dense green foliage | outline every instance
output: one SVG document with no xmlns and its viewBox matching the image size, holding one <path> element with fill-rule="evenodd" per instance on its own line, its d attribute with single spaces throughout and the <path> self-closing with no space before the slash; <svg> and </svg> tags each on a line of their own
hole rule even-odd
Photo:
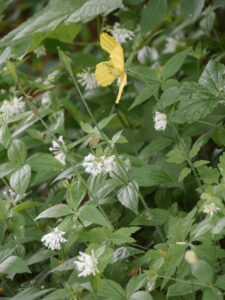
<svg viewBox="0 0 225 300">
<path fill-rule="evenodd" d="M 184 299 L 223 300 L 225 293 L 225 151 L 225 130 L 224 126 L 225 104 L 225 0 L 70 0 L 28 1 L 0 0 L 1 23 L 0 56 L 0 280 L 0 299 L 26 300 L 39 299 L 52 300 L 63 299 L 92 300 L 145 300 Z M 115 105 L 118 89 L 118 82 L 104 87 L 98 86 L 94 77 L 96 64 L 108 60 L 108 55 L 99 45 L 100 34 L 104 30 L 111 31 L 115 39 L 120 34 L 122 48 L 124 52 L 127 81 L 119 104 Z M 82 255 L 85 262 L 82 268 Z"/>
</svg>

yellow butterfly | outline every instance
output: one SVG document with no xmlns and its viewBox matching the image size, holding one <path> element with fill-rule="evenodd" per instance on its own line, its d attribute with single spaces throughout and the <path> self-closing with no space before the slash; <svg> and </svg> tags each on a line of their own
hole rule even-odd
<svg viewBox="0 0 225 300">
<path fill-rule="evenodd" d="M 113 82 L 116 78 L 120 76 L 120 82 L 118 95 L 116 100 L 116 104 L 118 104 L 120 100 L 123 89 L 126 84 L 127 80 L 127 76 L 124 69 L 124 57 L 123 50 L 119 43 L 117 43 L 115 39 L 107 33 L 103 32 L 100 36 L 100 44 L 101 48 L 110 54 L 110 60 L 108 61 L 102 62 L 96 65 L 95 78 L 99 85 L 105 87 L 113 83 Z"/>
</svg>

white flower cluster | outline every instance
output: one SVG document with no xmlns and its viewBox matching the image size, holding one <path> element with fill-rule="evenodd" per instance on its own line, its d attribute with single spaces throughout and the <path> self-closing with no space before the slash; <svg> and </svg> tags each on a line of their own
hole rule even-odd
<svg viewBox="0 0 225 300">
<path fill-rule="evenodd" d="M 50 96 L 48 92 L 47 92 L 43 94 L 42 97 L 41 104 L 46 107 L 48 107 L 50 105 L 51 101 Z"/>
<path fill-rule="evenodd" d="M 167 123 L 167 118 L 165 114 L 164 113 L 156 112 L 155 111 L 154 122 L 154 128 L 158 131 L 164 131 L 166 129 Z"/>
<path fill-rule="evenodd" d="M 134 32 L 131 31 L 124 28 L 120 28 L 120 24 L 118 22 L 114 24 L 113 28 L 109 30 L 112 34 L 115 39 L 119 44 L 123 44 L 127 42 L 127 40 L 132 40 L 134 37 Z"/>
<path fill-rule="evenodd" d="M 45 246 L 52 250 L 60 250 L 61 248 L 60 242 L 61 243 L 66 243 L 64 242 L 68 241 L 61 236 L 65 234 L 65 232 L 61 231 L 56 227 L 53 232 L 50 232 L 50 233 L 43 236 L 41 240 Z"/>
<path fill-rule="evenodd" d="M 66 157 L 64 153 L 63 153 L 60 146 L 60 143 L 63 147 L 64 145 L 63 137 L 61 135 L 58 139 L 58 142 L 57 142 L 53 140 L 52 143 L 52 147 L 49 148 L 49 151 L 53 152 L 54 155 L 57 160 L 64 165 L 66 164 Z"/>
<path fill-rule="evenodd" d="M 77 269 L 79 272 L 78 277 L 85 277 L 91 275 L 91 274 L 95 276 L 99 271 L 97 267 L 98 262 L 93 250 L 92 249 L 91 255 L 81 252 L 79 252 L 79 256 L 78 256 L 76 261 L 74 261 L 74 265 L 75 264 Z"/>
<path fill-rule="evenodd" d="M 38 46 L 36 49 L 35 48 L 33 52 L 36 54 L 37 58 L 41 57 L 46 55 L 46 47 L 45 49 L 44 45 L 42 45 Z"/>
<path fill-rule="evenodd" d="M 97 157 L 90 153 L 84 159 L 82 165 L 85 169 L 86 172 L 91 174 L 94 176 L 95 176 L 101 173 L 109 173 L 115 171 L 116 171 L 117 168 L 116 164 L 115 157 L 114 155 L 106 157 L 106 156 Z"/>
<path fill-rule="evenodd" d="M 145 64 L 149 63 L 151 61 L 156 61 L 159 57 L 158 51 L 155 48 L 147 46 L 144 46 L 143 48 L 138 51 L 137 57 L 140 63 Z"/>
<path fill-rule="evenodd" d="M 56 77 L 59 73 L 59 72 L 60 71 L 56 70 L 54 71 L 47 76 L 46 80 L 44 80 L 43 84 L 47 85 L 49 88 L 51 87 Z"/>
<path fill-rule="evenodd" d="M 77 74 L 78 82 L 81 86 L 85 88 L 86 91 L 91 90 L 97 87 L 98 86 L 97 81 L 96 81 L 94 72 L 92 72 L 91 73 L 90 68 L 85 69 L 87 70 L 83 70 L 83 72 Z"/>
<path fill-rule="evenodd" d="M 16 203 L 19 199 L 21 197 L 12 190 L 12 189 L 6 187 L 2 189 L 0 195 L 1 193 L 1 196 L 4 200 L 5 205 L 8 210 L 12 205 L 16 205 Z"/>
<path fill-rule="evenodd" d="M 203 213 L 210 215 L 210 217 L 212 217 L 214 213 L 215 213 L 221 209 L 218 207 L 212 202 L 212 203 L 204 205 L 203 208 Z"/>
<path fill-rule="evenodd" d="M 18 97 L 14 97 L 11 101 L 5 100 L 4 99 L 3 103 L 0 108 L 0 111 L 8 114 L 9 118 L 10 117 L 17 114 L 21 113 L 25 111 L 25 102 L 22 101 L 23 97 L 17 98 Z"/>
</svg>

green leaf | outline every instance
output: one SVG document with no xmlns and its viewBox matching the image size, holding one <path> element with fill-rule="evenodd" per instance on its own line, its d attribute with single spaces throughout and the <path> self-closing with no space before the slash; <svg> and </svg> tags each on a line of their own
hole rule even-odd
<svg viewBox="0 0 225 300">
<path fill-rule="evenodd" d="M 221 90 L 223 91 L 225 83 L 224 75 L 225 69 L 224 65 L 216 61 L 212 60 L 210 61 L 209 61 L 204 70 L 199 80 L 199 83 L 204 86 L 208 89 L 216 96 L 217 93 Z"/>
<path fill-rule="evenodd" d="M 69 207 L 68 205 L 64 204 L 57 204 L 45 210 L 38 215 L 35 220 L 37 220 L 43 218 L 56 218 L 73 214 L 73 212 Z"/>
<path fill-rule="evenodd" d="M 102 297 L 104 298 L 102 299 L 113 300 L 125 300 L 127 299 L 126 294 L 122 287 L 117 283 L 114 281 L 106 279 L 102 279 L 104 280 L 101 280 L 101 283 L 99 291 L 99 296 Z"/>
<path fill-rule="evenodd" d="M 199 280 L 201 282 L 207 283 L 208 284 L 212 283 L 213 277 L 213 270 L 211 266 L 211 265 L 206 262 L 202 260 L 197 260 L 197 263 L 192 265 L 191 264 L 191 269 L 193 276 Z"/>
<path fill-rule="evenodd" d="M 185 19 L 189 20 L 192 22 L 194 22 L 200 14 L 203 8 L 204 4 L 204 0 L 181 0 L 181 6 L 182 14 L 183 14 Z"/>
<path fill-rule="evenodd" d="M 67 299 L 67 297 L 68 291 L 64 288 L 60 289 L 58 289 L 46 296 L 47 297 L 42 298 L 42 300 L 58 300 Z"/>
<path fill-rule="evenodd" d="M 134 77 L 134 78 L 139 80 L 145 83 L 146 85 L 151 86 L 153 85 L 151 84 L 160 84 L 160 81 L 158 77 L 157 76 L 156 71 L 152 69 L 149 67 L 140 66 L 136 66 L 134 67 L 130 67 L 129 70 L 129 74 Z"/>
<path fill-rule="evenodd" d="M 11 162 L 6 162 L 8 163 L 0 164 L 0 178 L 2 178 L 6 176 L 14 171 L 15 171 L 16 167 L 15 163 Z"/>
<path fill-rule="evenodd" d="M 201 289 L 202 288 L 201 286 L 197 286 L 193 284 L 190 282 L 177 282 L 177 283 L 170 285 L 167 292 L 167 297 L 171 297 L 185 295 L 192 294 L 193 296 L 193 290 L 194 292 Z"/>
<path fill-rule="evenodd" d="M 25 160 L 27 155 L 27 151 L 26 146 L 21 140 L 15 139 L 14 139 L 7 152 L 9 160 L 13 162 L 23 163 Z"/>
<path fill-rule="evenodd" d="M 79 205 L 83 199 L 86 193 L 86 188 L 84 184 L 80 181 L 75 181 L 77 182 L 73 182 L 71 186 L 67 189 L 66 196 L 66 200 L 70 208 L 76 211 Z"/>
<path fill-rule="evenodd" d="M 114 114 L 110 115 L 107 117 L 101 120 L 98 124 L 99 128 L 102 129 L 107 125 L 108 125 L 108 124 L 116 115 L 117 114 Z"/>
<path fill-rule="evenodd" d="M 54 252 L 51 250 L 39 250 L 39 251 L 28 257 L 26 257 L 25 261 L 27 265 L 30 265 L 38 263 L 48 259 L 53 256 L 54 256 Z"/>
<path fill-rule="evenodd" d="M 208 288 L 204 291 L 203 295 L 202 300 L 222 300 L 224 299 L 223 295 L 221 291 L 215 288 Z"/>
<path fill-rule="evenodd" d="M 158 168 L 157 166 L 151 165 L 147 165 L 136 169 L 131 176 L 131 179 L 136 181 L 137 182 L 139 186 L 146 187 L 155 186 L 160 184 L 172 182 L 173 181 L 169 174 L 167 172 L 162 169 Z"/>
<path fill-rule="evenodd" d="M 65 43 L 68 43 L 73 41 L 73 40 L 77 35 L 80 32 L 81 26 L 80 24 L 75 24 L 71 23 L 73 24 L 59 24 L 54 30 L 47 32 L 46 33 L 46 37 L 54 39 L 56 39 Z"/>
<path fill-rule="evenodd" d="M 198 168 L 198 172 L 200 177 L 204 182 L 205 184 L 209 184 L 218 183 L 219 181 L 220 174 L 218 170 L 214 168 L 213 168 L 205 165 Z"/>
<path fill-rule="evenodd" d="M 179 94 L 179 87 L 171 87 L 167 89 L 162 93 L 162 94 L 160 98 L 160 105 L 164 108 L 165 108 L 177 102 L 178 102 Z"/>
<path fill-rule="evenodd" d="M 183 64 L 190 49 L 188 48 L 176 54 L 171 58 L 167 61 L 163 68 L 163 72 L 162 74 L 163 80 L 166 80 L 174 75 L 180 69 Z"/>
<path fill-rule="evenodd" d="M 136 217 L 132 222 L 131 225 L 135 225 L 152 226 L 156 226 L 165 224 L 168 220 L 169 216 L 169 212 L 166 210 L 155 208 L 157 209 L 151 209 L 150 212 L 147 212 L 141 215 Z"/>
<path fill-rule="evenodd" d="M 96 17 L 97 15 L 102 14 L 106 14 L 114 10 L 122 7 L 122 1 L 120 0 L 109 1 L 105 0 L 89 0 L 79 9 L 74 12 L 65 22 L 68 23 L 72 23 L 83 22 L 85 23 Z"/>
<path fill-rule="evenodd" d="M 91 205 L 87 205 L 80 208 L 78 214 L 79 212 L 79 217 L 80 217 L 82 221 L 87 221 L 91 223 L 100 225 L 104 226 L 111 227 L 111 225 L 108 220 L 106 220 L 104 216 L 95 206 Z"/>
<path fill-rule="evenodd" d="M 70 61 L 67 56 L 62 50 L 58 49 L 58 51 L 59 57 L 61 61 L 64 65 L 70 76 L 73 76 L 73 73 Z"/>
<path fill-rule="evenodd" d="M 21 196 L 23 196 L 27 189 L 30 181 L 31 175 L 31 170 L 29 165 L 27 164 L 26 164 L 11 175 L 10 180 L 10 185 L 15 192 Z"/>
<path fill-rule="evenodd" d="M 165 270 L 164 274 L 165 278 L 162 283 L 161 285 L 161 289 L 163 289 L 169 280 L 169 278 L 173 276 L 175 273 L 177 269 L 179 269 L 181 263 L 183 259 L 185 250 L 186 249 L 186 245 L 183 245 L 173 244 L 169 247 L 168 252 L 166 262 L 164 265 Z"/>
<path fill-rule="evenodd" d="M 30 18 L 8 34 L 0 40 L 0 49 L 7 46 L 11 47 L 13 56 L 15 57 L 19 57 L 23 55 L 37 47 L 43 39 L 49 36 L 55 38 L 60 38 L 64 41 L 68 41 L 68 35 L 70 39 L 76 35 L 80 26 L 81 25 L 76 24 L 71 27 L 59 25 L 60 23 L 64 22 L 67 17 L 73 13 L 83 5 L 87 1 L 83 0 L 68 0 L 66 4 L 59 0 L 53 0 L 41 11 L 36 14 L 31 18 Z"/>
<path fill-rule="evenodd" d="M 212 231 L 213 234 L 220 234 L 223 230 L 225 227 L 225 217 L 224 217 L 220 219 L 213 228 Z"/>
<path fill-rule="evenodd" d="M 0 265 L 0 273 L 10 274 L 15 273 L 31 273 L 31 272 L 27 266 L 23 259 L 17 256 L 9 256 L 8 258 L 3 261 Z"/>
<path fill-rule="evenodd" d="M 221 289 L 224 290 L 225 290 L 225 284 L 224 286 L 225 278 L 225 274 L 220 276 L 219 276 L 216 281 L 215 284 L 216 287 Z"/>
<path fill-rule="evenodd" d="M 135 181 L 131 181 L 133 182 L 130 182 L 126 185 L 120 188 L 117 193 L 118 200 L 119 200 L 121 204 L 130 209 L 136 213 L 137 213 L 138 209 L 138 202 L 139 198 L 138 189 L 138 185 Z"/>
<path fill-rule="evenodd" d="M 0 129 L 0 144 L 2 144 L 4 148 L 6 148 L 7 149 L 11 141 L 11 134 L 9 129 L 8 126 L 4 125 L 5 126 L 1 126 Z"/>
<path fill-rule="evenodd" d="M 56 159 L 51 155 L 46 153 L 35 153 L 34 155 L 30 156 L 27 160 L 27 162 L 30 166 L 32 170 L 37 172 L 46 171 L 46 167 L 47 165 L 49 169 L 53 171 L 58 171 L 62 169 L 63 167 L 63 165 Z"/>
<path fill-rule="evenodd" d="M 141 31 L 142 33 L 146 33 L 148 31 L 153 30 L 161 23 L 163 19 L 166 14 L 167 10 L 167 1 L 165 0 L 149 0 L 149 1 L 146 7 L 143 8 L 143 13 L 141 19 L 141 24 L 140 22 L 141 27 Z"/>
<path fill-rule="evenodd" d="M 144 286 L 146 285 L 147 279 L 147 274 L 140 274 L 138 275 L 137 275 L 131 278 L 128 283 L 126 287 L 126 290 L 127 294 L 132 294 L 139 290 Z M 141 299 L 140 297 L 139 299 Z"/>
<path fill-rule="evenodd" d="M 183 163 L 186 159 L 186 155 L 184 150 L 182 146 L 180 144 L 176 144 L 172 150 L 168 152 L 167 157 L 168 157 L 167 160 L 169 162 L 179 164 Z"/>
<path fill-rule="evenodd" d="M 191 82 L 188 82 L 183 84 L 179 90 L 179 97 L 177 100 L 181 101 L 178 105 L 177 109 L 174 114 L 174 116 L 171 116 L 171 120 L 180 123 L 191 123 L 199 120 L 205 118 L 208 114 L 212 112 L 222 98 L 212 95 L 210 91 L 205 87 L 199 84 Z"/>
<path fill-rule="evenodd" d="M 209 161 L 205 160 L 201 160 L 194 162 L 193 165 L 196 169 L 197 168 L 210 163 Z"/>
<path fill-rule="evenodd" d="M 127 243 L 132 243 L 136 241 L 131 237 L 131 233 L 132 234 L 140 229 L 139 227 L 124 227 L 120 229 L 113 233 L 111 238 L 109 239 L 116 245 L 121 245 Z"/>
<path fill-rule="evenodd" d="M 145 160 L 152 156 L 156 155 L 157 154 L 161 151 L 168 147 L 169 146 L 173 143 L 173 140 L 169 138 L 159 136 L 161 137 L 159 137 L 155 139 L 140 152 L 139 155 L 138 155 L 141 160 Z"/>
<path fill-rule="evenodd" d="M 41 296 L 41 300 L 44 294 L 48 293 L 54 289 L 50 288 L 52 289 L 41 290 L 37 288 L 31 287 L 32 288 L 27 288 L 23 290 L 10 299 L 11 300 L 31 300 L 40 299 Z"/>
<path fill-rule="evenodd" d="M 191 173 L 191 169 L 186 167 L 184 168 L 183 168 L 179 176 L 178 182 L 182 182 L 183 181 L 186 176 L 187 178 L 187 175 Z"/>
<path fill-rule="evenodd" d="M 128 300 L 141 300 L 139 299 L 144 300 L 153 300 L 152 296 L 147 292 L 141 291 L 137 291 L 139 292 L 136 292 L 133 294 L 129 296 Z"/>
<path fill-rule="evenodd" d="M 139 105 L 147 100 L 153 95 L 156 93 L 159 87 L 159 85 L 158 83 L 154 83 L 156 84 L 149 85 L 142 90 L 135 99 L 131 106 L 130 106 L 128 110 L 130 110 Z"/>
</svg>

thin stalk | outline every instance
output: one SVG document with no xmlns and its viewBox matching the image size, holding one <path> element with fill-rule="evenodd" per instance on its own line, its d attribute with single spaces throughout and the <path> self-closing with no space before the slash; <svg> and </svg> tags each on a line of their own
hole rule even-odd
<svg viewBox="0 0 225 300">
<path fill-rule="evenodd" d="M 82 102 L 86 109 L 94 124 L 98 130 L 103 140 L 105 140 L 108 145 L 110 149 L 114 154 L 119 165 L 121 169 L 124 179 L 125 182 L 129 182 L 128 181 L 126 177 L 126 170 L 120 158 L 117 153 L 113 148 L 108 138 L 101 129 L 95 119 L 83 95 L 81 91 L 73 74 L 71 74 L 71 77 L 74 84 L 77 90 Z M 139 190 L 133 182 L 131 182 L 135 190 L 138 194 L 140 198 L 142 204 L 147 211 L 151 214 L 150 208 L 148 206 Z M 165 241 L 160 229 L 157 225 L 156 228 L 163 242 L 164 241 Z"/>
<path fill-rule="evenodd" d="M 183 280 L 171 277 L 160 275 L 157 274 L 157 277 L 164 279 L 167 279 L 179 282 L 186 283 L 192 285 L 192 284 L 200 286 L 207 287 L 209 288 L 210 286 L 206 284 L 202 283 L 195 282 Z"/>
<path fill-rule="evenodd" d="M 180 144 L 183 148 L 186 158 L 186 160 L 188 163 L 195 177 L 200 189 L 201 189 L 202 193 L 204 191 L 203 187 L 196 171 L 194 167 L 190 157 L 187 151 L 186 152 L 186 147 L 183 140 L 180 136 L 175 126 L 172 123 L 174 131 L 178 140 Z"/>
</svg>

